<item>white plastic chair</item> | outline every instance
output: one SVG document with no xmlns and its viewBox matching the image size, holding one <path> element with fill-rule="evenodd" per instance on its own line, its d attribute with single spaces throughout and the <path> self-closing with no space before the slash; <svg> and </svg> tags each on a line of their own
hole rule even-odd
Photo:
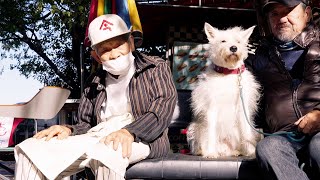
<svg viewBox="0 0 320 180">
<path fill-rule="evenodd" d="M 8 105 L 0 105 L 0 123 L 3 122 L 4 124 L 4 119 L 12 118 L 16 118 L 35 119 L 35 130 L 37 133 L 37 126 L 36 119 L 51 119 L 55 117 L 64 105 L 70 94 L 70 90 L 64 88 L 52 86 L 46 86 L 41 88 L 37 94 L 29 101 L 25 103 L 20 104 Z M 5 152 L 13 152 L 14 147 L 0 147 L 0 153 Z M 6 178 L 1 175 L 0 179 Z M 5 165 L 0 164 L 1 168 Z"/>
</svg>

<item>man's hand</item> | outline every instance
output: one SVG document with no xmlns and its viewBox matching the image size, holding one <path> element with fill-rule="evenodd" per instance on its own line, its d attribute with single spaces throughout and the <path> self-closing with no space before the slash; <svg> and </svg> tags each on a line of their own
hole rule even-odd
<svg viewBox="0 0 320 180">
<path fill-rule="evenodd" d="M 297 125 L 299 130 L 306 134 L 310 134 L 310 135 L 320 131 L 320 110 L 313 110 L 302 117 L 297 121 L 293 124 Z"/>
<path fill-rule="evenodd" d="M 34 135 L 33 137 L 39 139 L 46 137 L 46 141 L 50 140 L 52 137 L 57 136 L 57 139 L 64 139 L 68 137 L 72 133 L 70 129 L 67 127 L 60 125 L 54 125 L 49 128 L 41 131 Z"/>
<path fill-rule="evenodd" d="M 116 151 L 118 149 L 119 143 L 121 143 L 122 149 L 122 155 L 124 158 L 127 157 L 129 158 L 131 156 L 132 148 L 132 144 L 134 140 L 134 138 L 130 132 L 125 129 L 121 129 L 117 131 L 116 131 L 101 139 L 100 142 L 104 143 L 107 145 L 111 143 L 112 140 L 113 142 L 113 149 Z"/>
</svg>

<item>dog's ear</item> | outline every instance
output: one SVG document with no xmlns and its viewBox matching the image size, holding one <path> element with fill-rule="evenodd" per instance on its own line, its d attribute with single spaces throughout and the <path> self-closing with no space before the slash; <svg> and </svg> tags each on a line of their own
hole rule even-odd
<svg viewBox="0 0 320 180">
<path fill-rule="evenodd" d="M 218 30 L 219 29 L 217 29 L 213 27 L 208 23 L 205 22 L 204 29 L 208 40 L 210 41 L 215 37 Z"/>
<path fill-rule="evenodd" d="M 251 35 L 253 31 L 256 26 L 255 25 L 251 27 L 242 32 L 242 35 L 245 39 L 249 40 L 249 38 Z"/>
</svg>

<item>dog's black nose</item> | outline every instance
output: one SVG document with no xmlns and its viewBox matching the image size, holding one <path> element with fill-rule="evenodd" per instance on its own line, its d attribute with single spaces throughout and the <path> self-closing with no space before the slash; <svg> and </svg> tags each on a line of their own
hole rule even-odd
<svg viewBox="0 0 320 180">
<path fill-rule="evenodd" d="M 235 46 L 231 46 L 230 49 L 231 52 L 236 52 L 237 51 L 237 47 Z"/>
</svg>

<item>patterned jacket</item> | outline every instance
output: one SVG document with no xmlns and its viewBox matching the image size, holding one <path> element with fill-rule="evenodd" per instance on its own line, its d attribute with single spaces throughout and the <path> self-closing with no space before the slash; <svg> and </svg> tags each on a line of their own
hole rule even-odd
<svg viewBox="0 0 320 180">
<path fill-rule="evenodd" d="M 127 129 L 135 138 L 134 142 L 143 142 L 150 145 L 151 152 L 148 158 L 156 158 L 166 156 L 170 149 L 170 146 L 168 136 L 168 127 L 170 123 L 177 100 L 177 93 L 174 85 L 170 68 L 166 62 L 162 59 L 145 55 L 134 51 L 136 70 L 129 84 L 129 99 L 131 103 L 132 113 L 135 119 L 135 121 L 123 128 Z M 101 122 L 101 104 L 106 101 L 106 91 L 105 87 L 106 81 L 106 71 L 98 70 L 88 82 L 80 100 L 78 111 L 77 125 L 72 126 L 73 134 L 84 134 L 92 127 Z"/>
</svg>

